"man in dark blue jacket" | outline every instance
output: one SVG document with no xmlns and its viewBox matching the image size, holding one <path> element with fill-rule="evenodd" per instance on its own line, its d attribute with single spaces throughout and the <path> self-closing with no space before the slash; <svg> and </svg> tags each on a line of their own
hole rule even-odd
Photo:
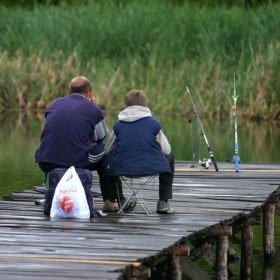
<svg viewBox="0 0 280 280">
<path fill-rule="evenodd" d="M 109 139 L 105 147 L 104 167 L 104 171 L 108 178 L 113 177 L 126 175 L 127 176 L 139 176 L 159 174 L 159 200 L 157 204 L 157 213 L 164 214 L 170 214 L 174 213 L 174 209 L 170 207 L 168 200 L 172 198 L 172 187 L 174 172 L 174 157 L 169 143 L 162 130 L 162 127 L 156 119 L 152 117 L 150 109 L 147 106 L 147 98 L 144 92 L 139 90 L 131 90 L 125 97 L 125 102 L 126 108 L 118 116 L 119 120 L 115 124 Z M 107 204 L 113 203 L 117 196 L 111 187 L 110 201 L 107 201 Z M 120 189 L 117 192 L 122 193 Z"/>
<path fill-rule="evenodd" d="M 107 135 L 108 131 L 102 111 L 95 103 L 95 98 L 94 98 L 90 81 L 84 77 L 80 76 L 73 79 L 70 83 L 68 96 L 56 99 L 47 111 L 45 115 L 45 125 L 41 137 L 40 146 L 36 152 L 35 159 L 39 166 L 46 174 L 56 168 L 68 168 L 72 166 L 92 170 L 97 170 L 100 178 L 100 186 L 104 201 L 107 199 L 108 194 L 106 184 L 103 178 L 103 171 L 102 158 L 104 154 L 104 145 L 103 141 Z M 114 207 L 118 208 L 117 203 Z"/>
</svg>

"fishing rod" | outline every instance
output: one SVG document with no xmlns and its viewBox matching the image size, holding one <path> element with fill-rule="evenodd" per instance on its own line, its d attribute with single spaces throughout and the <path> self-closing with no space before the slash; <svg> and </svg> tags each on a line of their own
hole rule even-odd
<svg viewBox="0 0 280 280">
<path fill-rule="evenodd" d="M 235 162 L 235 169 L 237 173 L 239 170 L 239 161 L 240 163 L 238 152 L 238 143 L 237 126 L 237 114 L 236 109 L 237 111 L 236 102 L 237 104 L 238 95 L 236 95 L 236 91 L 235 76 L 235 72 L 234 75 L 234 95 L 232 95 L 232 97 L 234 101 L 234 105 L 232 107 L 234 117 L 234 121 L 235 139 L 235 153 L 233 157 L 233 162 Z"/>
<path fill-rule="evenodd" d="M 214 155 L 208 141 L 204 130 L 197 111 L 194 103 L 189 90 L 187 86 L 186 85 L 186 89 L 190 98 L 195 114 L 196 117 L 202 132 L 202 134 L 204 137 L 206 144 L 207 145 L 210 156 L 210 158 L 214 165 L 216 171 L 218 171 L 218 167 L 216 161 L 214 157 Z"/>
<path fill-rule="evenodd" d="M 197 131 L 196 133 L 197 127 L 197 120 L 196 115 L 194 112 L 195 116 L 194 131 L 194 143 L 193 147 L 194 145 L 193 150 L 193 166 L 192 164 L 191 168 L 196 168 L 196 139 Z M 191 123 L 191 119 L 190 118 L 189 123 Z"/>
</svg>

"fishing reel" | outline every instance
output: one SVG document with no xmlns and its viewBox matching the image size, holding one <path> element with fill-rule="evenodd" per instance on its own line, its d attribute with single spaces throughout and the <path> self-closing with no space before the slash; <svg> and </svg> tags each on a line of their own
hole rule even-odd
<svg viewBox="0 0 280 280">
<path fill-rule="evenodd" d="M 209 168 L 212 163 L 212 162 L 211 158 L 205 158 L 201 161 L 200 159 L 198 162 L 195 166 L 195 169 L 198 165 L 202 165 L 200 166 L 205 167 L 205 169 L 209 169 Z"/>
<path fill-rule="evenodd" d="M 234 154 L 233 158 L 232 163 L 235 163 L 235 158 L 236 156 Z M 241 163 L 240 157 L 238 157 L 238 163 Z"/>
</svg>

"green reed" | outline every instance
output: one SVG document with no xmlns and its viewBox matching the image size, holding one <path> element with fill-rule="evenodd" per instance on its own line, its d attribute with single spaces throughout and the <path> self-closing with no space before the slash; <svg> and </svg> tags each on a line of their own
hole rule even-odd
<svg viewBox="0 0 280 280">
<path fill-rule="evenodd" d="M 201 113 L 213 117 L 226 118 L 231 112 L 233 88 L 233 73 L 236 72 L 236 87 L 239 97 L 237 105 L 239 112 L 251 118 L 272 119 L 280 119 L 279 75 L 280 71 L 280 5 L 269 5 L 250 10 L 236 7 L 231 9 L 198 7 L 186 4 L 179 6 L 166 5 L 160 1 L 131 1 L 125 4 L 116 5 L 109 1 L 99 4 L 93 2 L 89 5 L 61 6 L 38 6 L 32 10 L 20 8 L 10 9 L 0 7 L 0 30 L 1 34 L 0 49 L 0 108 L 47 108 L 54 98 L 66 95 L 69 81 L 76 75 L 86 75 L 93 83 L 98 104 L 104 109 L 119 110 L 123 108 L 123 98 L 126 92 L 134 88 L 144 89 L 148 95 L 150 108 L 161 113 L 180 114 L 188 114 L 192 109 L 184 87 L 188 85 L 197 107 Z"/>
</svg>

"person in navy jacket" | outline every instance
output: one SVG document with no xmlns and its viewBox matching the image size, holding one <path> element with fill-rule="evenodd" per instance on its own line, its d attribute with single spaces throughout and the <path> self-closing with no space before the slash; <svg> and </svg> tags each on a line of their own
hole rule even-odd
<svg viewBox="0 0 280 280">
<path fill-rule="evenodd" d="M 83 76 L 75 77 L 70 83 L 68 96 L 59 98 L 53 101 L 49 109 L 46 111 L 44 128 L 41 137 L 40 145 L 35 154 L 35 160 L 41 169 L 46 174 L 56 168 L 68 168 L 72 166 L 92 170 L 97 170 L 100 178 L 100 186 L 104 201 L 108 194 L 105 180 L 104 182 L 102 159 L 105 154 L 103 141 L 107 135 L 108 131 L 102 110 L 96 105 L 90 81 Z"/>
<path fill-rule="evenodd" d="M 126 108 L 118 116 L 118 120 L 114 125 L 113 130 L 105 147 L 104 168 L 104 173 L 109 178 L 121 176 L 143 176 L 159 174 L 159 200 L 157 203 L 157 213 L 163 214 L 170 214 L 174 213 L 174 209 L 169 206 L 169 199 L 172 199 L 172 186 L 174 174 L 174 157 L 169 143 L 162 130 L 162 126 L 157 119 L 153 118 L 150 110 L 147 106 L 148 101 L 145 93 L 140 90 L 132 90 L 126 94 L 125 99 Z M 109 200 L 105 201 L 109 207 L 117 197 L 116 189 L 111 188 Z M 122 195 L 122 190 L 120 185 L 118 193 Z"/>
</svg>

